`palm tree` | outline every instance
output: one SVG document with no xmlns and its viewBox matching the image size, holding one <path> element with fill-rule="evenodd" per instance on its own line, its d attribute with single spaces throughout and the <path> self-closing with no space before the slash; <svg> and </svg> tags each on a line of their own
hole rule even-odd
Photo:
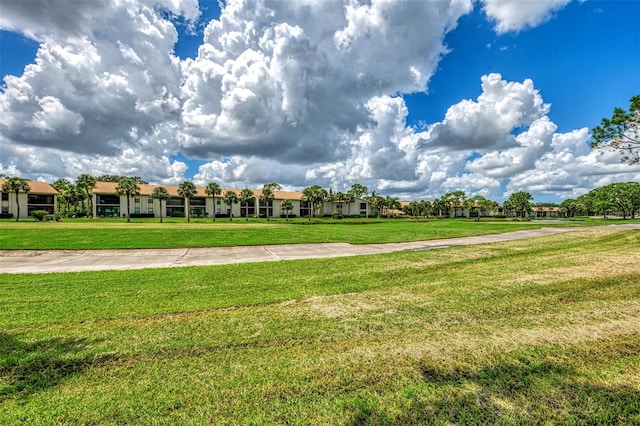
<svg viewBox="0 0 640 426">
<path fill-rule="evenodd" d="M 378 216 L 378 218 L 380 218 L 382 213 L 382 211 L 386 205 L 386 198 L 375 193 L 377 192 L 373 191 L 372 191 L 371 195 L 366 197 L 365 199 L 371 204 L 373 208 L 377 210 Z"/>
<path fill-rule="evenodd" d="M 2 188 L 2 192 L 15 192 L 16 208 L 16 223 L 19 219 L 20 214 L 19 193 L 21 192 L 25 193 L 29 193 L 31 189 L 26 179 L 17 177 L 11 177 L 4 181 Z"/>
<path fill-rule="evenodd" d="M 264 184 L 262 189 L 262 193 L 260 199 L 265 205 L 265 209 L 267 221 L 269 221 L 269 205 L 275 197 L 274 191 L 282 189 L 281 185 L 277 183 L 273 182 L 273 183 Z"/>
<path fill-rule="evenodd" d="M 190 222 L 190 215 L 189 198 L 195 194 L 197 190 L 193 182 L 187 181 L 183 181 L 178 188 L 178 194 L 183 197 L 184 197 L 185 201 L 185 205 L 187 221 Z"/>
<path fill-rule="evenodd" d="M 51 186 L 58 191 L 58 198 L 57 196 L 58 204 L 58 211 L 62 212 L 62 208 L 63 201 L 65 204 L 65 211 L 69 210 L 68 209 L 68 204 L 69 200 L 68 193 L 68 187 L 72 184 L 69 180 L 64 178 L 60 178 L 55 181 Z"/>
<path fill-rule="evenodd" d="M 139 195 L 139 185 L 135 179 L 129 177 L 125 177 L 120 179 L 116 186 L 116 194 L 120 196 L 126 195 L 127 205 L 127 222 L 130 223 L 130 197 L 135 195 Z"/>
<path fill-rule="evenodd" d="M 161 186 L 158 187 L 156 187 L 151 195 L 152 198 L 158 200 L 160 205 L 160 223 L 164 222 L 163 221 L 163 214 L 162 201 L 164 200 L 166 206 L 166 201 L 171 197 L 165 187 Z"/>
<path fill-rule="evenodd" d="M 232 221 L 233 215 L 233 205 L 238 203 L 239 202 L 239 198 L 237 194 L 233 191 L 231 190 L 227 190 L 224 195 L 224 199 L 225 203 L 229 206 L 229 213 L 230 221 Z"/>
<path fill-rule="evenodd" d="M 219 184 L 212 182 L 207 185 L 205 189 L 205 193 L 213 197 L 213 220 L 215 223 L 216 217 L 216 196 L 221 194 L 222 190 Z"/>
<path fill-rule="evenodd" d="M 386 215 L 388 219 L 390 209 L 399 209 L 401 208 L 401 204 L 399 200 L 395 197 L 387 196 L 385 199 Z"/>
<path fill-rule="evenodd" d="M 253 202 L 255 206 L 255 196 L 254 192 L 250 189 L 248 188 L 244 188 L 240 193 L 239 199 L 241 203 L 245 204 L 245 214 L 246 220 L 248 223 L 249 209 L 249 202 Z"/>
<path fill-rule="evenodd" d="M 289 213 L 293 208 L 293 202 L 290 200 L 283 200 L 281 203 L 281 210 L 285 211 L 286 219 L 287 222 L 289 217 Z"/>
<path fill-rule="evenodd" d="M 93 202 L 92 191 L 97 181 L 96 178 L 88 174 L 81 174 L 76 181 L 76 185 L 83 194 L 84 194 L 89 205 L 88 209 L 88 215 L 93 216 Z"/>
<path fill-rule="evenodd" d="M 327 191 L 318 185 L 313 185 L 315 186 L 308 187 L 303 190 L 303 199 L 309 203 L 309 222 L 311 219 L 312 213 L 313 213 L 317 205 L 318 205 L 325 199 L 327 195 Z"/>
</svg>

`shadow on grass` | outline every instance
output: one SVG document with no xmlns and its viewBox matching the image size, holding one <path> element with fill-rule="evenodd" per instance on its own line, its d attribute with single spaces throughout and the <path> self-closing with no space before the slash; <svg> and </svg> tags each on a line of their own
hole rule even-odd
<svg viewBox="0 0 640 426">
<path fill-rule="evenodd" d="M 98 357 L 84 353 L 88 345 L 92 345 L 96 342 L 85 339 L 70 339 L 56 338 L 31 342 L 25 342 L 9 334 L 0 332 L 0 402 L 10 398 L 28 396 L 39 391 L 56 386 L 73 376 L 81 373 L 89 367 L 104 363 L 109 357 Z"/>
<path fill-rule="evenodd" d="M 364 398 L 356 399 L 348 409 L 351 413 L 349 424 L 356 425 L 439 424 L 533 424 L 549 423 L 588 424 L 640 424 L 640 401 L 638 389 L 631 385 L 608 385 L 596 382 L 562 361 L 556 354 L 548 357 L 523 356 L 508 360 L 499 360 L 490 366 L 476 370 L 462 368 L 456 369 L 445 369 L 437 366 L 438 359 L 421 363 L 423 382 L 405 392 L 406 396 L 410 401 L 400 413 L 391 414 L 379 409 L 377 402 Z M 612 354 L 614 358 L 638 359 L 638 351 L 632 354 Z"/>
</svg>

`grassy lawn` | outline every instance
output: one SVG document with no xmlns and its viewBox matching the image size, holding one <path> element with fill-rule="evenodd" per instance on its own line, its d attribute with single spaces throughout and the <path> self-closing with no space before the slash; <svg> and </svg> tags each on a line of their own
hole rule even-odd
<svg viewBox="0 0 640 426">
<path fill-rule="evenodd" d="M 76 219 L 63 222 L 0 221 L 0 249 L 87 249 L 205 247 L 294 243 L 322 243 L 331 242 L 372 243 L 412 241 L 497 233 L 515 230 L 557 226 L 585 226 L 599 224 L 628 223 L 632 221 L 587 219 L 583 221 L 568 221 L 560 223 L 539 222 L 493 221 L 486 219 L 480 222 L 461 220 L 434 220 L 428 221 L 394 220 L 352 220 L 328 221 L 317 220 L 310 223 L 305 219 L 298 219 L 287 222 L 281 219 L 269 221 L 252 219 L 247 223 L 241 218 L 231 222 L 227 219 L 218 219 L 215 223 L 208 219 L 193 219 L 191 223 L 186 223 L 185 219 L 168 219 L 162 224 L 156 219 L 138 219 L 128 223 L 121 219 Z"/>
<path fill-rule="evenodd" d="M 208 267 L 36 275 L 0 275 L 0 424 L 448 424 L 452 423 L 555 424 L 640 424 L 640 232 L 595 229 L 547 237 L 487 245 L 359 257 Z"/>
</svg>

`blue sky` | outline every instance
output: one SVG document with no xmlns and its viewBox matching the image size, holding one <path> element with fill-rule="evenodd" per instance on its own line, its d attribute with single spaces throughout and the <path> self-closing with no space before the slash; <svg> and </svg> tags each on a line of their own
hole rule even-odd
<svg viewBox="0 0 640 426">
<path fill-rule="evenodd" d="M 154 8 L 133 0 L 127 4 L 51 1 L 56 7 L 43 22 L 40 1 L 1 0 L 4 18 L 0 18 L 0 75 L 5 77 L 0 99 L 4 119 L 0 119 L 0 173 L 50 181 L 60 177 L 74 178 L 81 173 L 118 173 L 139 175 L 155 183 L 176 183 L 187 178 L 201 185 L 212 180 L 229 187 L 254 187 L 274 180 L 293 190 L 314 184 L 341 189 L 360 181 L 373 190 L 407 199 L 432 198 L 459 188 L 500 200 L 517 190 L 528 190 L 536 201 L 559 201 L 614 181 L 640 180 L 640 169 L 620 163 L 615 153 L 599 154 L 588 149 L 589 129 L 640 91 L 640 1 L 550 1 L 409 2 L 348 7 L 339 2 L 232 2 L 222 12 L 215 1 L 158 1 Z"/>
</svg>

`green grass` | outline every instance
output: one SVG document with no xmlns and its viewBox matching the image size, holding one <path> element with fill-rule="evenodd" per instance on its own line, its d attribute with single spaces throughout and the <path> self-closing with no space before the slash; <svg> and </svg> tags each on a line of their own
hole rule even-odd
<svg viewBox="0 0 640 426">
<path fill-rule="evenodd" d="M 283 220 L 261 221 L 253 219 L 250 223 L 237 219 L 232 222 L 219 218 L 215 223 L 210 220 L 194 220 L 187 224 L 184 219 L 170 219 L 161 224 L 155 219 L 139 219 L 127 224 L 123 219 L 105 220 L 78 219 L 61 222 L 18 222 L 0 221 L 0 249 L 97 249 L 201 247 L 301 243 L 347 242 L 356 244 L 413 241 L 487 234 L 526 229 L 557 226 L 585 226 L 605 223 L 610 224 L 624 222 L 611 220 L 607 221 L 591 219 L 583 221 L 569 221 L 561 223 L 502 221 L 493 221 L 486 219 L 480 222 L 461 220 L 439 220 L 425 221 L 397 220 L 345 220 L 329 222 L 320 221 L 308 222 L 305 218 L 287 222 Z"/>
<path fill-rule="evenodd" d="M 0 424 L 448 424 L 452 423 L 553 424 L 638 424 L 640 420 L 640 272 L 640 232 L 597 229 L 542 238 L 469 247 L 357 257 L 208 267 L 32 275 L 0 274 Z"/>
</svg>

